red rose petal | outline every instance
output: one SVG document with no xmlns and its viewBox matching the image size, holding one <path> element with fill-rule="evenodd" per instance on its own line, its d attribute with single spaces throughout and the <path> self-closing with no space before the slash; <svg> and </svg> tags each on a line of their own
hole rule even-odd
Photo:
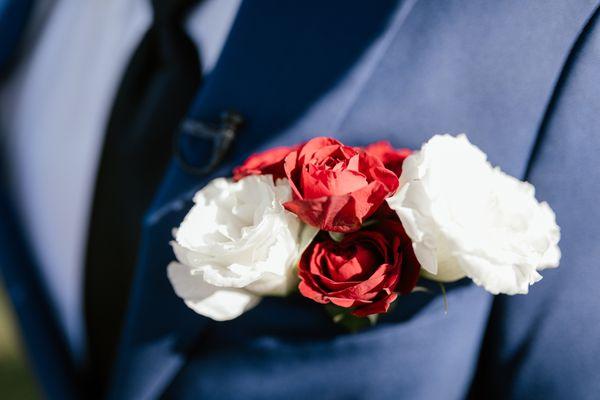
<svg viewBox="0 0 600 400">
<path fill-rule="evenodd" d="M 283 146 L 270 149 L 263 152 L 253 154 L 246 159 L 244 163 L 233 170 L 233 179 L 236 181 L 248 175 L 265 175 L 269 174 L 273 175 L 273 179 L 279 179 L 285 177 L 285 173 L 283 163 L 284 158 L 291 152 L 295 150 L 298 146 L 286 147 Z"/>
<path fill-rule="evenodd" d="M 409 293 L 415 286 L 419 275 L 420 267 L 412 249 L 412 244 L 398 220 L 385 220 L 345 236 L 341 242 L 336 242 L 326 233 L 322 232 L 306 250 L 301 258 L 298 268 L 301 281 L 300 290 L 303 295 L 320 303 L 331 302 L 341 307 L 351 308 L 354 315 L 363 316 L 386 312 L 399 293 Z"/>
<path fill-rule="evenodd" d="M 411 150 L 406 148 L 396 149 L 387 141 L 381 141 L 372 144 L 366 147 L 365 151 L 374 157 L 378 158 L 382 162 L 385 167 L 395 173 L 399 177 L 402 171 L 402 165 L 404 161 L 412 152 Z"/>
<path fill-rule="evenodd" d="M 355 309 L 352 314 L 359 317 L 366 317 L 370 315 L 383 313 L 387 312 L 391 303 L 396 300 L 398 295 L 396 293 L 392 293 L 378 301 L 368 305 Z"/>
<path fill-rule="evenodd" d="M 286 156 L 283 162 L 283 170 L 291 185 L 293 194 L 293 200 L 285 204 L 286 209 L 296 214 L 304 222 L 324 230 L 336 232 L 350 232 L 358 230 L 366 218 L 373 214 L 386 198 L 395 192 L 398 186 L 398 178 L 393 172 L 385 168 L 380 160 L 359 149 L 345 146 L 335 139 L 320 137 L 311 140 Z"/>
</svg>

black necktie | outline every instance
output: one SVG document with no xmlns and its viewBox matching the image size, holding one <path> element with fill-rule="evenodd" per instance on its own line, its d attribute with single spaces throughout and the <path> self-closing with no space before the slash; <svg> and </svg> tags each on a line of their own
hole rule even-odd
<svg viewBox="0 0 600 400">
<path fill-rule="evenodd" d="M 201 82 L 201 68 L 195 46 L 183 29 L 182 23 L 188 10 L 198 0 L 152 0 L 154 15 L 153 23 L 130 61 L 118 91 L 108 124 L 96 185 L 89 230 L 85 278 L 85 314 L 88 339 L 91 384 L 94 390 L 102 390 L 106 386 L 121 330 L 135 264 L 143 214 L 149 205 L 170 157 L 174 134 Z"/>
</svg>

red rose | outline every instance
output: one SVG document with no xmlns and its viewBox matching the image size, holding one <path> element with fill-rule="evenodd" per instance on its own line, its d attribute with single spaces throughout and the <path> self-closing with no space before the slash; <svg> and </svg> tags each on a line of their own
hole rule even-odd
<svg viewBox="0 0 600 400">
<path fill-rule="evenodd" d="M 365 149 L 366 152 L 380 160 L 386 168 L 394 172 L 399 177 L 402 171 L 402 166 L 404 159 L 408 157 L 412 152 L 411 150 L 406 148 L 396 149 L 387 141 L 381 141 L 368 145 Z"/>
<path fill-rule="evenodd" d="M 304 252 L 299 263 L 299 275 L 301 279 L 299 289 L 302 295 L 317 302 L 325 304 L 330 302 L 338 306 L 353 309 L 352 314 L 360 317 L 386 312 L 399 293 L 404 294 L 410 293 L 415 286 L 419 276 L 420 266 L 413 252 L 411 242 L 399 221 L 386 220 L 362 230 L 348 234 L 339 242 L 334 241 L 327 233 L 322 232 Z"/>
<path fill-rule="evenodd" d="M 283 167 L 283 160 L 289 153 L 297 148 L 297 146 L 291 147 L 286 147 L 282 146 L 273 148 L 260 153 L 253 154 L 240 166 L 236 167 L 233 171 L 233 179 L 237 181 L 248 175 L 261 175 L 272 174 L 274 180 L 286 177 Z"/>
<path fill-rule="evenodd" d="M 381 161 L 360 149 L 346 146 L 335 139 L 320 137 L 311 140 L 288 154 L 284 160 L 284 170 L 292 188 L 293 200 L 285 203 L 285 208 L 294 213 L 303 221 L 324 230 L 338 232 L 349 232 L 357 230 L 361 227 L 363 220 L 372 215 L 388 196 L 394 193 L 398 186 L 398 178 L 393 172 L 385 168 Z"/>
</svg>

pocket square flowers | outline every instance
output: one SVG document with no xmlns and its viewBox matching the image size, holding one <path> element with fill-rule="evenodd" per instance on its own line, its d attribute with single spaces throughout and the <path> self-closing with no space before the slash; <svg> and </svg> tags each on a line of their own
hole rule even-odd
<svg viewBox="0 0 600 400">
<path fill-rule="evenodd" d="M 318 137 L 297 146 L 274 148 L 251 156 L 240 166 L 234 169 L 232 178 L 217 178 L 195 194 L 193 206 L 175 233 L 172 244 L 177 261 L 168 265 L 168 276 L 176 293 L 195 312 L 218 321 L 234 319 L 257 305 L 263 296 L 286 296 L 298 290 L 309 301 L 333 305 L 344 313 L 361 318 L 387 313 L 396 297 L 414 292 L 419 278 L 445 283 L 468 278 L 492 294 L 527 294 L 529 286 L 543 278 L 538 271 L 559 266 L 560 231 L 550 205 L 536 200 L 533 186 L 510 176 L 488 162 L 485 154 L 464 136 L 436 135 L 416 151 L 393 148 L 388 142 L 378 142 L 362 148 L 347 146 L 332 138 Z"/>
</svg>

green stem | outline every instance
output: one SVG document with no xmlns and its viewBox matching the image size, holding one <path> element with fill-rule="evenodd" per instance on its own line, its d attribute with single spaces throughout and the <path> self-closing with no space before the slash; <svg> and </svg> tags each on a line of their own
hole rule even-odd
<svg viewBox="0 0 600 400">
<path fill-rule="evenodd" d="M 448 312 L 448 305 L 446 291 L 445 287 L 443 283 L 439 282 L 439 285 L 441 289 L 443 301 L 444 309 L 444 313 L 447 314 Z"/>
</svg>

